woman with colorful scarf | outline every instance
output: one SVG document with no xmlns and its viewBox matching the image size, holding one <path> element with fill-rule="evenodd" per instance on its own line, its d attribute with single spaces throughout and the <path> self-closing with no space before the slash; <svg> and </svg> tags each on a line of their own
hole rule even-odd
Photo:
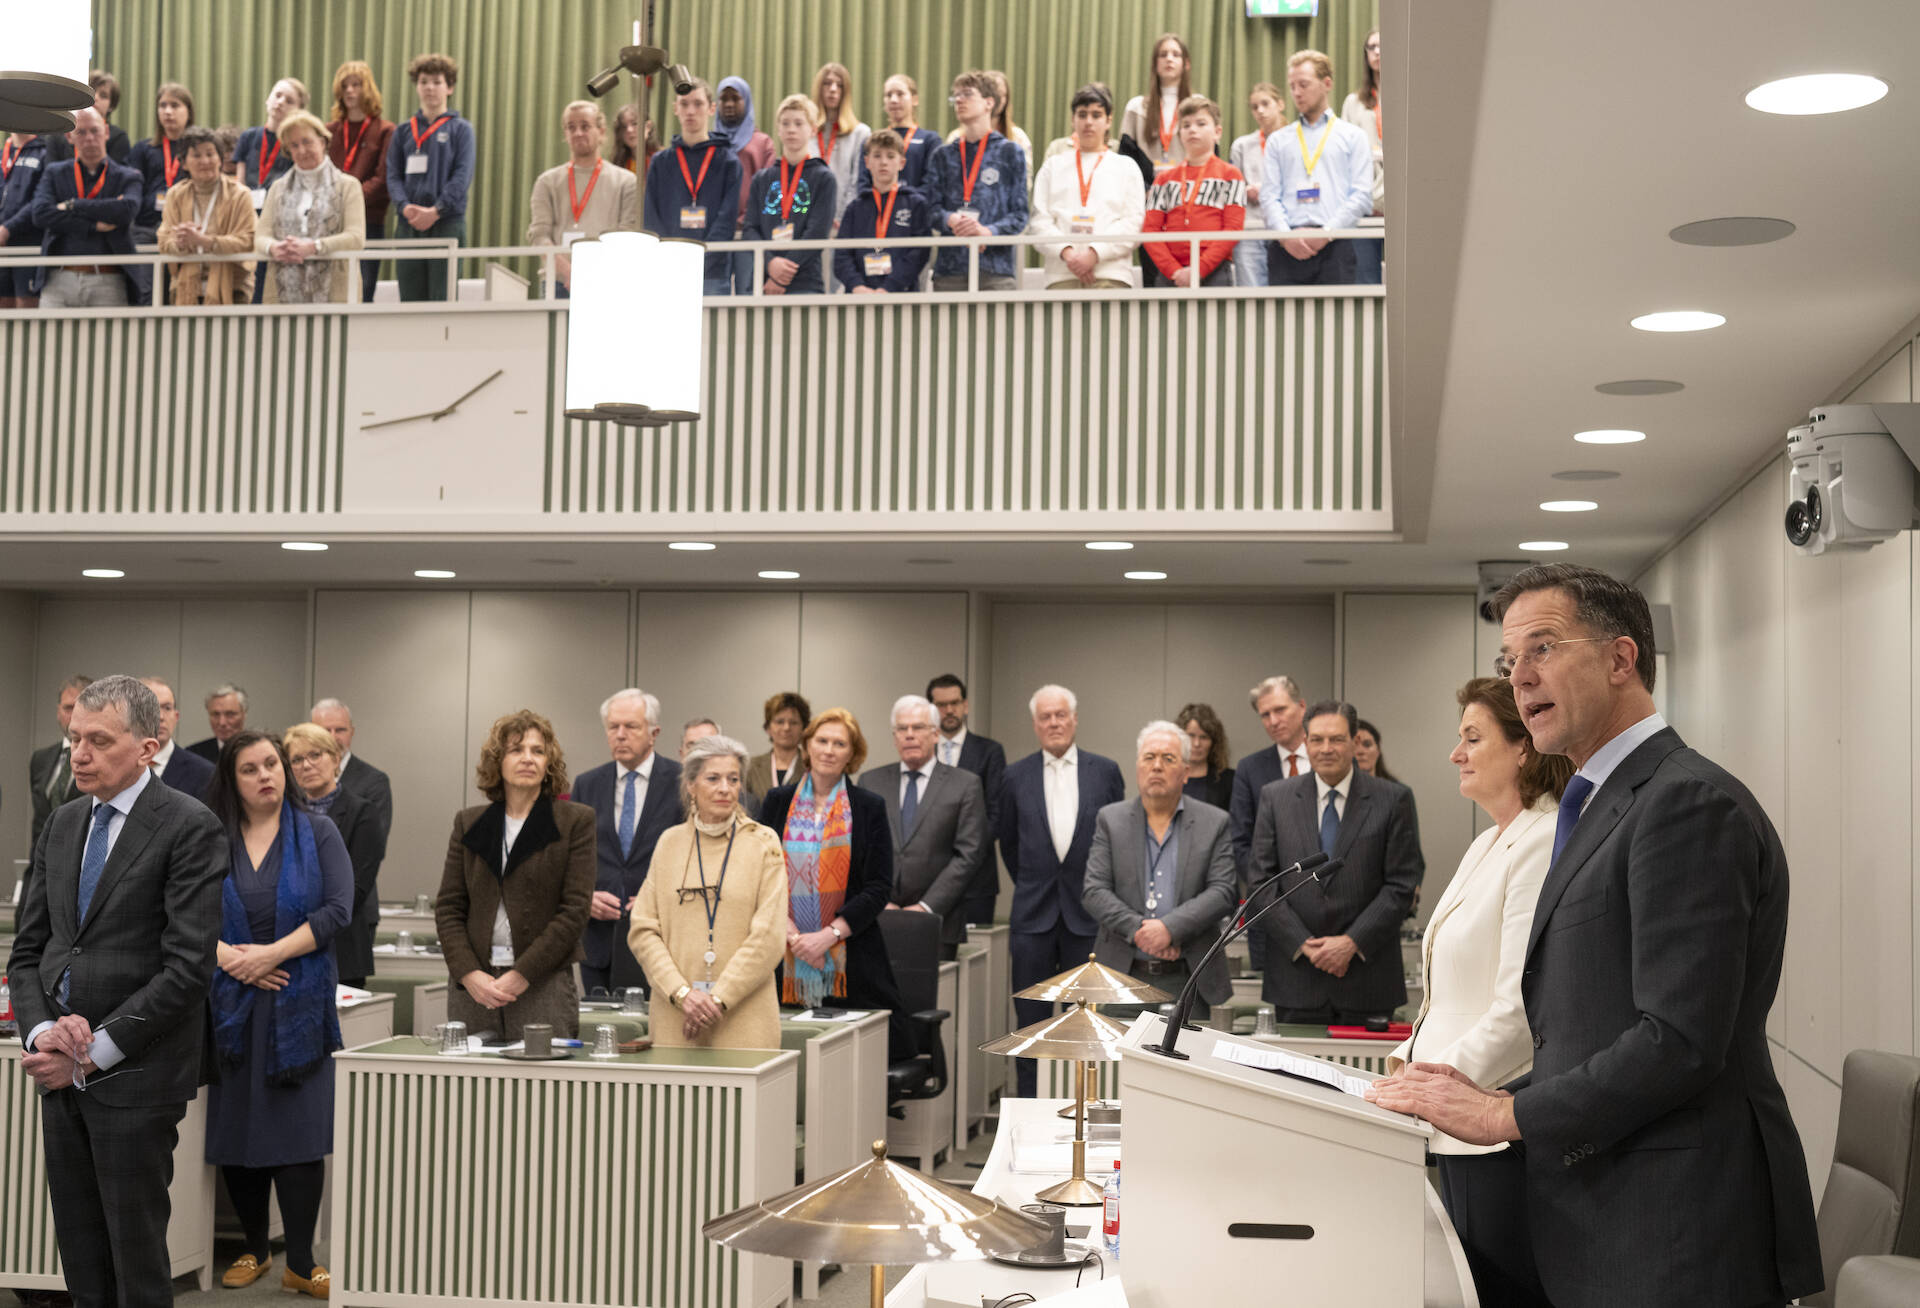
<svg viewBox="0 0 1920 1308">
<path fill-rule="evenodd" d="M 327 1299 L 330 1275 L 314 1263 L 312 1247 L 332 1141 L 335 1083 L 330 1053 L 341 1047 L 331 939 L 349 921 L 355 882 L 346 846 L 330 819 L 313 814 L 291 779 L 285 754 L 272 736 L 243 730 L 224 745 L 206 803 L 228 832 L 232 867 L 222 889 L 221 929 L 210 999 L 219 1072 L 211 1091 L 206 1132 L 206 1160 L 220 1167 L 246 1239 L 246 1250 L 222 1278 L 229 1289 L 249 1285 L 270 1269 L 269 1192 L 276 1192 L 288 1250 L 282 1288 Z"/>
<path fill-rule="evenodd" d="M 905 1021 L 885 943 L 875 924 L 891 895 L 893 876 L 892 836 L 884 799 L 850 782 L 865 759 L 868 747 L 855 717 L 845 708 L 830 708 L 813 717 L 800 737 L 809 770 L 796 784 L 772 789 L 763 800 L 761 822 L 780 833 L 787 866 L 789 917 L 780 1001 L 788 1006 L 886 1010 L 894 1013 L 889 1048 L 895 1061 L 913 1056 L 915 1044 Z"/>
</svg>

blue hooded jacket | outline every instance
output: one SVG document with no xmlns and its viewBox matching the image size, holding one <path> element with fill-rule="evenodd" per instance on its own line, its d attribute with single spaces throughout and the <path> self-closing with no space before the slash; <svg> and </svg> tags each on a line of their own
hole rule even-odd
<svg viewBox="0 0 1920 1308">
<path fill-rule="evenodd" d="M 1025 231 L 1029 218 L 1025 151 L 997 132 L 989 132 L 980 145 L 969 145 L 963 139 L 939 147 L 933 155 L 921 189 L 931 206 L 931 226 L 937 236 L 953 235 L 947 221 L 953 212 L 969 206 L 976 212 L 980 224 L 996 235 L 1015 235 Z M 981 276 L 1014 276 L 1023 251 L 1011 246 L 983 246 L 979 258 Z M 941 247 L 935 255 L 935 276 L 966 276 L 970 251 L 962 247 Z M 960 152 L 967 144 L 966 166 L 975 163 L 974 150 L 984 149 L 970 203 L 964 197 L 966 168 Z"/>
<path fill-rule="evenodd" d="M 669 147 L 656 153 L 648 166 L 643 229 L 663 237 L 685 237 L 711 243 L 732 241 L 735 237 L 740 199 L 740 165 L 729 144 L 715 133 L 705 142 L 689 146 L 677 134 Z M 709 253 L 705 258 L 705 274 L 709 279 L 729 276 L 729 254 Z M 704 207 L 706 226 L 690 230 L 681 226 L 682 209 Z M 699 187 L 697 199 L 686 183 L 690 175 Z M 686 171 L 682 172 L 682 151 Z"/>
</svg>

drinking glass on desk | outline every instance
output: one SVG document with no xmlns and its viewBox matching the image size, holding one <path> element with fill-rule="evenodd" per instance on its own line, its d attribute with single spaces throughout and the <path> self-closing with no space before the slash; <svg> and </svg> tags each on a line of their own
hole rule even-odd
<svg viewBox="0 0 1920 1308">
<path fill-rule="evenodd" d="M 1254 1035 L 1272 1035 L 1277 1034 L 1277 1025 L 1274 1005 L 1262 1004 L 1256 1008 Z"/>
<path fill-rule="evenodd" d="M 424 916 L 433 913 L 432 901 L 429 895 L 423 893 L 416 896 L 415 907 L 416 914 Z"/>
<path fill-rule="evenodd" d="M 610 1059 L 616 1057 L 618 1053 L 615 1028 L 609 1025 L 602 1024 L 595 1027 L 594 1045 L 591 1054 L 593 1058 Z"/>
<path fill-rule="evenodd" d="M 413 953 L 413 938 L 411 930 L 402 930 L 398 932 L 396 938 L 395 950 L 397 954 L 405 955 Z"/>
<path fill-rule="evenodd" d="M 468 1051 L 466 1023 L 460 1021 L 449 1021 L 440 1028 L 441 1035 L 440 1054 L 450 1056 L 465 1055 Z"/>
<path fill-rule="evenodd" d="M 627 987 L 622 992 L 622 1013 L 629 1015 L 645 1015 L 648 1011 L 645 993 L 641 987 Z"/>
</svg>

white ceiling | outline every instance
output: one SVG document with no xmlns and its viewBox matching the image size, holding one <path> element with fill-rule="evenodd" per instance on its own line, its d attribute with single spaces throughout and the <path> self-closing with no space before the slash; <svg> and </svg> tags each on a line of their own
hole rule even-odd
<svg viewBox="0 0 1920 1308">
<path fill-rule="evenodd" d="M 449 567 L 467 584 L 706 586 L 929 586 L 1007 591 L 1113 586 L 1121 593 L 1221 588 L 1243 592 L 1472 584 L 1475 559 L 1515 557 L 1521 539 L 1568 539 L 1571 558 L 1631 574 L 1783 441 L 1785 428 L 1832 395 L 1920 312 L 1920 167 L 1920 4 L 1909 0 L 1557 3 L 1535 0 L 1382 0 L 1390 154 L 1389 310 L 1396 505 L 1406 543 L 1149 542 L 1128 554 L 1091 554 L 1074 544 L 825 542 L 795 545 L 727 545 L 708 555 L 669 553 L 661 541 L 341 542 L 328 554 L 290 555 L 269 542 L 0 542 L 0 579 L 26 587 L 411 584 L 415 567 Z M 1807 71 L 1872 71 L 1894 87 L 1881 103 L 1846 115 L 1784 119 L 1747 110 L 1742 96 L 1761 81 Z M 1730 250 L 1678 245 L 1666 233 L 1678 224 L 1733 215 L 1788 218 L 1799 231 L 1781 243 Z M 1729 323 L 1709 333 L 1653 336 L 1627 326 L 1635 314 L 1680 306 L 1714 309 Z M 1596 383 L 1638 376 L 1684 381 L 1679 395 L 1623 399 L 1596 394 Z M 1571 433 L 1590 427 L 1642 427 L 1650 440 L 1624 448 L 1577 445 Z M 1544 514 L 1538 501 L 1576 497 L 1600 501 L 1595 514 Z M 1618 480 L 1576 484 L 1551 479 L 1561 469 L 1618 470 Z M 82 582 L 78 570 L 97 565 L 127 569 L 127 582 Z M 1162 568 L 1166 583 L 1124 583 L 1126 568 Z M 758 582 L 763 566 L 800 570 L 799 583 Z"/>
</svg>

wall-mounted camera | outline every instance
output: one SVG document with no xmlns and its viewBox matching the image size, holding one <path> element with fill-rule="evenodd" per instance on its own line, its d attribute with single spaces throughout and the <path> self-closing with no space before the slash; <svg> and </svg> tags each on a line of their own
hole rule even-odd
<svg viewBox="0 0 1920 1308">
<path fill-rule="evenodd" d="M 1516 574 L 1534 565 L 1532 560 L 1482 560 L 1477 563 L 1477 586 L 1476 611 L 1482 621 L 1492 623 L 1496 621 L 1492 606 L 1493 598 Z"/>
<path fill-rule="evenodd" d="M 1805 555 L 1819 555 L 1829 549 L 1865 549 L 1920 525 L 1920 503 L 1916 503 L 1916 468 L 1920 466 L 1920 404 L 1850 404 L 1815 408 L 1806 424 L 1790 429 L 1787 436 L 1790 469 L 1790 499 L 1783 524 L 1789 542 Z"/>
</svg>

